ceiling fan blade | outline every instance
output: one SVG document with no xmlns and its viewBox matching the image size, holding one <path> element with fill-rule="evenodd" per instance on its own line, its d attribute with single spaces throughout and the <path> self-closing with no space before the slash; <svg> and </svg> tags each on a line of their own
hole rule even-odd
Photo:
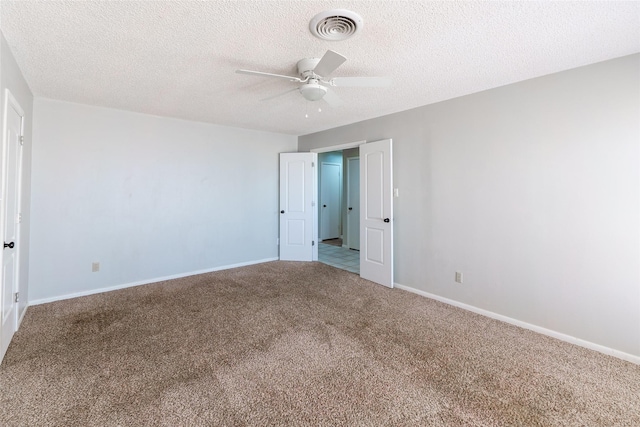
<svg viewBox="0 0 640 427">
<path fill-rule="evenodd" d="M 391 85 L 391 79 L 387 77 L 337 77 L 330 80 L 330 85 L 338 87 L 386 87 Z"/>
<path fill-rule="evenodd" d="M 265 77 L 269 77 L 286 79 L 290 81 L 297 82 L 303 82 L 303 80 L 297 77 L 292 76 L 288 76 L 270 73 L 255 71 L 239 69 L 235 73 L 242 74 L 253 75 Z"/>
<path fill-rule="evenodd" d="M 261 99 L 261 101 L 265 101 L 277 98 L 291 92 L 299 90 L 298 86 L 294 88 L 277 94 Z"/>
<path fill-rule="evenodd" d="M 316 74 L 320 76 L 325 77 L 329 75 L 339 67 L 343 63 L 346 61 L 346 57 L 343 56 L 331 50 L 328 50 L 321 59 L 316 66 L 313 71 Z"/>
<path fill-rule="evenodd" d="M 343 102 L 334 91 L 333 91 L 329 89 L 328 88 L 326 93 L 322 99 L 328 103 L 331 107 L 335 108 L 339 107 L 343 105 Z"/>
</svg>

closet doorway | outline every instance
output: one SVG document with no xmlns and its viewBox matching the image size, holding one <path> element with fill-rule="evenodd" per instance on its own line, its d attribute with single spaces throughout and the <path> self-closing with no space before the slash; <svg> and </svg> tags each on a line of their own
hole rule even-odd
<svg viewBox="0 0 640 427">
<path fill-rule="evenodd" d="M 360 273 L 360 259 L 359 248 L 360 240 L 359 217 L 359 147 L 320 153 L 318 155 L 319 174 L 318 185 L 319 202 L 318 207 L 318 228 L 319 233 L 318 258 L 320 262 L 358 274 Z"/>
</svg>

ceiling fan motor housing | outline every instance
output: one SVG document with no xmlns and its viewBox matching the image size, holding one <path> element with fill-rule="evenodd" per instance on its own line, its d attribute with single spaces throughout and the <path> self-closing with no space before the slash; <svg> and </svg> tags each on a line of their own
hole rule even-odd
<svg viewBox="0 0 640 427">
<path fill-rule="evenodd" d="M 327 92 L 327 88 L 319 84 L 317 79 L 310 79 L 308 83 L 302 85 L 299 89 L 300 92 L 304 98 L 310 101 L 315 101 L 319 100 L 323 98 Z"/>
<path fill-rule="evenodd" d="M 311 77 L 314 75 L 313 71 L 320 60 L 319 58 L 306 58 L 298 61 L 297 65 L 298 73 L 302 78 Z"/>
</svg>

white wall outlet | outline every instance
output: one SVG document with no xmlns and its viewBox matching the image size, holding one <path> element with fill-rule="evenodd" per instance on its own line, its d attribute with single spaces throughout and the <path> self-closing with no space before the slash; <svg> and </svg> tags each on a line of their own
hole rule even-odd
<svg viewBox="0 0 640 427">
<path fill-rule="evenodd" d="M 462 272 L 455 272 L 455 282 L 462 284 L 463 282 L 463 276 Z"/>
<path fill-rule="evenodd" d="M 98 262 L 93 262 L 92 265 L 92 272 L 98 272 L 100 269 L 100 263 Z"/>
</svg>

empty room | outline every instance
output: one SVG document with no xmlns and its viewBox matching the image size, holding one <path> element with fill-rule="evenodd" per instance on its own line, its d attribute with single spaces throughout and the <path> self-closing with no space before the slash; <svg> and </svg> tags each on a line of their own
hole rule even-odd
<svg viewBox="0 0 640 427">
<path fill-rule="evenodd" d="M 0 114 L 2 121 L 0 224 L 3 244 L 0 285 L 0 426 L 629 426 L 640 425 L 640 2 L 636 1 L 203 1 L 0 1 Z"/>
</svg>

